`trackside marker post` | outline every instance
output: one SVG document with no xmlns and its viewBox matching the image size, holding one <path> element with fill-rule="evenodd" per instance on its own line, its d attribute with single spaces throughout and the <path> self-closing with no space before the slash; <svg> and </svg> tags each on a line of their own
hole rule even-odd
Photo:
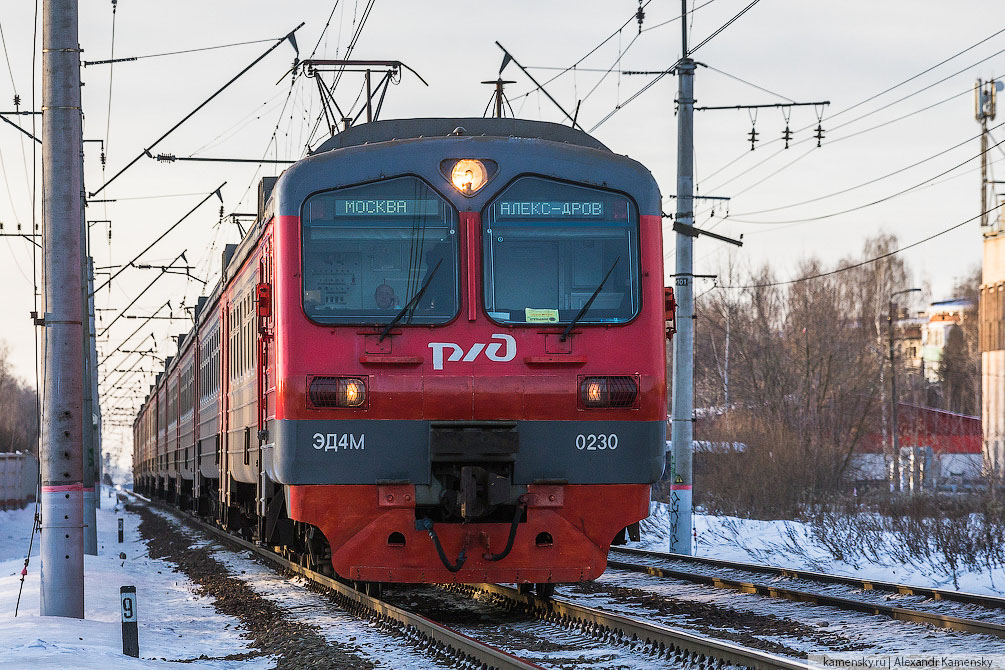
<svg viewBox="0 0 1005 670">
<path fill-rule="evenodd" d="M 124 543 L 124 521 L 121 517 L 118 520 L 118 543 Z"/>
<path fill-rule="evenodd" d="M 136 586 L 121 586 L 120 590 L 123 655 L 139 658 L 139 653 L 137 613 L 136 608 Z"/>
</svg>

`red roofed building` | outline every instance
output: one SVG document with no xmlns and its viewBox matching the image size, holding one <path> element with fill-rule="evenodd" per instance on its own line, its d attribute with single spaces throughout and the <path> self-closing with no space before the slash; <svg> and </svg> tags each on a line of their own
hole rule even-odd
<svg viewBox="0 0 1005 670">
<path fill-rule="evenodd" d="M 900 403 L 897 408 L 904 489 L 911 488 L 910 475 L 912 471 L 925 482 L 919 484 L 916 480 L 915 485 L 929 488 L 959 485 L 978 479 L 983 471 L 983 437 L 980 417 L 969 416 L 948 411 Z M 857 480 L 871 481 L 888 479 L 891 465 L 887 459 L 890 437 L 876 433 L 866 436 L 853 461 Z"/>
</svg>

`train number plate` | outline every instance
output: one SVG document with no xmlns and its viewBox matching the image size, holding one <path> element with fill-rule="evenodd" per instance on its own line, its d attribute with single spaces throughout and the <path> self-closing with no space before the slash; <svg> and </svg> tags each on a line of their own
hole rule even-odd
<svg viewBox="0 0 1005 670">
<path fill-rule="evenodd" d="M 602 450 L 613 450 L 617 448 L 619 443 L 619 438 L 616 433 L 602 434 L 578 434 L 575 439 L 576 448 L 579 450 L 591 451 Z"/>
<path fill-rule="evenodd" d="M 343 433 L 314 433 L 312 445 L 316 450 L 332 451 L 339 452 L 337 451 L 363 450 L 365 447 L 365 434 Z"/>
</svg>

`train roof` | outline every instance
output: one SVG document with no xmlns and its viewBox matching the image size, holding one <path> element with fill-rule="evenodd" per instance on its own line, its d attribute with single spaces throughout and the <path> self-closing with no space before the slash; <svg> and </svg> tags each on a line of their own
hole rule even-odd
<svg viewBox="0 0 1005 670">
<path fill-rule="evenodd" d="M 550 122 L 510 118 L 451 117 L 447 118 L 421 118 L 381 120 L 350 127 L 327 140 L 314 151 L 312 155 L 346 147 L 397 140 L 448 136 L 458 134 L 469 136 L 531 138 L 572 144 L 607 151 L 611 150 L 586 132 L 572 127 Z M 463 129 L 463 133 L 454 133 L 459 129 Z"/>
</svg>

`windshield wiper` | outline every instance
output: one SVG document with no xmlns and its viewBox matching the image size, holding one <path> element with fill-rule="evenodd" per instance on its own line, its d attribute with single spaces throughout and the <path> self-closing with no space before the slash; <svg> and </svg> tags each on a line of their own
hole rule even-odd
<svg viewBox="0 0 1005 670">
<path fill-rule="evenodd" d="M 561 336 L 559 340 L 564 342 L 572 329 L 588 311 L 606 283 L 619 261 L 621 256 L 618 256 L 604 277 L 591 296 L 568 325 Z"/>
<path fill-rule="evenodd" d="M 381 342 L 414 304 L 418 303 L 424 293 L 428 287 L 436 272 L 444 260 L 441 258 L 430 272 L 424 283 L 414 295 L 385 327 L 378 338 L 378 342 Z"/>
</svg>

